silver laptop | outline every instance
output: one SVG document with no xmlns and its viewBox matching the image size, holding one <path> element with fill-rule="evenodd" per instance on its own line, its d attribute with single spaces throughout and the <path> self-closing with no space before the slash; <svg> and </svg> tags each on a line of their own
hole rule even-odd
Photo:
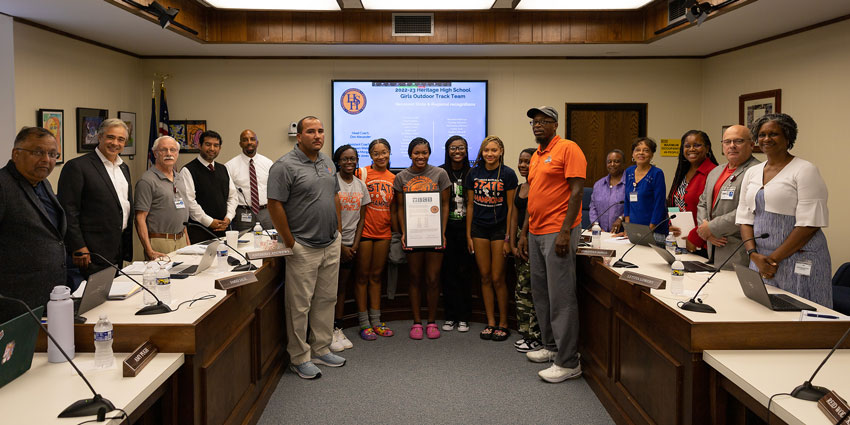
<svg viewBox="0 0 850 425">
<path fill-rule="evenodd" d="M 715 272 L 715 267 L 706 263 L 697 261 L 683 260 L 682 262 L 684 266 L 685 272 Z M 655 245 L 651 245 L 651 248 L 655 251 L 671 266 L 676 259 L 675 256 L 665 249 Z"/>
<path fill-rule="evenodd" d="M 769 294 L 766 289 L 765 284 L 758 271 L 753 270 L 748 267 L 737 264 L 733 264 L 744 294 L 750 299 L 757 302 L 774 311 L 792 311 L 811 310 L 815 312 L 816 308 L 800 301 L 786 294 Z"/>
<path fill-rule="evenodd" d="M 184 276 L 194 276 L 204 271 L 211 266 L 212 263 L 216 256 L 216 252 L 217 248 L 221 242 L 216 240 L 207 245 L 207 246 L 199 264 L 195 265 L 181 265 L 174 267 L 169 271 L 172 276 L 186 277 Z"/>
<path fill-rule="evenodd" d="M 116 273 L 115 268 L 108 267 L 89 276 L 84 290 L 82 295 L 78 302 L 78 306 L 75 301 L 76 315 L 78 316 L 107 301 L 110 290 Z"/>
<path fill-rule="evenodd" d="M 630 243 L 646 246 L 655 245 L 656 243 L 654 236 L 645 236 L 648 234 L 653 232 L 648 225 L 637 224 L 637 223 L 624 222 L 623 225 L 629 239 Z"/>
</svg>

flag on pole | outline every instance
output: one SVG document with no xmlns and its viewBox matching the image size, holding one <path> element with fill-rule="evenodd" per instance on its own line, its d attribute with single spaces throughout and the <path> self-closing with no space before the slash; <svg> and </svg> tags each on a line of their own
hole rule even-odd
<svg viewBox="0 0 850 425">
<path fill-rule="evenodd" d="M 161 84 L 160 100 L 159 123 L 158 122 L 160 136 L 170 135 L 168 124 L 169 124 L 169 117 L 166 99 L 166 92 L 164 84 L 164 80 Z"/>
<path fill-rule="evenodd" d="M 147 166 L 146 168 L 149 168 L 155 164 L 155 158 L 153 150 L 153 145 L 155 140 L 158 136 L 157 126 L 156 109 L 155 86 L 155 81 L 152 81 L 152 94 L 151 113 L 150 117 L 149 140 L 149 148 Z"/>
</svg>

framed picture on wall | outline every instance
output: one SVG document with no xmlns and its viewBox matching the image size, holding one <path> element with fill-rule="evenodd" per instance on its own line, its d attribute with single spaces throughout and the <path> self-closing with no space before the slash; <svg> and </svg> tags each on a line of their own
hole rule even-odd
<svg viewBox="0 0 850 425">
<path fill-rule="evenodd" d="M 118 118 L 122 120 L 128 127 L 129 133 L 125 146 L 121 154 L 131 156 L 136 154 L 136 113 L 132 112 L 120 111 L 118 113 Z"/>
<path fill-rule="evenodd" d="M 169 120 L 168 124 L 169 132 L 169 136 L 175 139 L 180 147 L 180 152 L 185 152 L 186 140 L 186 121 Z"/>
<path fill-rule="evenodd" d="M 99 126 L 104 120 L 108 118 L 108 110 L 104 109 L 82 108 L 77 107 L 76 110 L 77 134 L 77 153 L 83 153 L 93 151 L 98 144 L 97 133 Z"/>
<path fill-rule="evenodd" d="M 58 143 L 58 149 L 61 156 L 56 163 L 60 164 L 64 162 L 64 150 L 63 146 L 64 138 L 64 110 L 52 109 L 39 109 L 36 114 L 36 125 L 46 129 L 54 135 Z"/>
<path fill-rule="evenodd" d="M 187 151 L 195 152 L 199 152 L 200 144 L 200 135 L 206 131 L 206 125 L 207 125 L 205 120 L 191 120 L 186 122 L 187 130 Z"/>
<path fill-rule="evenodd" d="M 777 113 L 781 113 L 781 89 L 764 91 L 746 94 L 739 96 L 739 124 L 745 125 L 746 127 L 750 128 L 753 122 L 765 114 Z M 755 142 L 754 152 L 762 152 L 757 140 Z"/>
</svg>

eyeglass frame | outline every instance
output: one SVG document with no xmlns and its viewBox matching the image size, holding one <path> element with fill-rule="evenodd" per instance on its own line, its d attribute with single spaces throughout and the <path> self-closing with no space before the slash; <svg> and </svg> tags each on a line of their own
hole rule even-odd
<svg viewBox="0 0 850 425">
<path fill-rule="evenodd" d="M 541 126 L 554 124 L 558 121 L 552 120 L 543 120 L 539 121 L 535 120 L 529 121 L 529 123 L 533 128 L 536 124 Z"/>
<path fill-rule="evenodd" d="M 729 146 L 734 143 L 735 146 L 743 146 L 746 142 L 750 141 L 751 143 L 751 140 L 743 139 L 744 138 L 739 138 L 737 139 L 727 139 L 721 140 L 721 144 L 725 146 Z"/>
<path fill-rule="evenodd" d="M 57 151 L 53 152 L 51 151 L 33 150 L 19 147 L 15 147 L 14 150 L 19 150 L 28 152 L 31 156 L 41 158 L 47 155 L 49 159 L 57 160 L 61 157 L 61 153 Z"/>
</svg>

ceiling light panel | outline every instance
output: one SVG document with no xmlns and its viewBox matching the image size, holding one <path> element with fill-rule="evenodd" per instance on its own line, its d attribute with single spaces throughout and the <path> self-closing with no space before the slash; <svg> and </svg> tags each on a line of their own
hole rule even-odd
<svg viewBox="0 0 850 425">
<path fill-rule="evenodd" d="M 311 0 L 307 1 L 299 0 L 203 0 L 207 3 L 216 8 L 223 9 L 262 10 L 291 10 L 314 11 L 336 11 L 341 10 L 337 0 Z"/>
<path fill-rule="evenodd" d="M 491 9 L 496 0 L 361 0 L 364 9 L 377 10 L 389 10 L 400 11 L 404 10 L 423 11 L 450 10 L 482 10 Z"/>
<path fill-rule="evenodd" d="M 637 9 L 642 7 L 651 2 L 653 0 L 520 0 L 516 7 L 517 10 L 618 10 Z"/>
</svg>

